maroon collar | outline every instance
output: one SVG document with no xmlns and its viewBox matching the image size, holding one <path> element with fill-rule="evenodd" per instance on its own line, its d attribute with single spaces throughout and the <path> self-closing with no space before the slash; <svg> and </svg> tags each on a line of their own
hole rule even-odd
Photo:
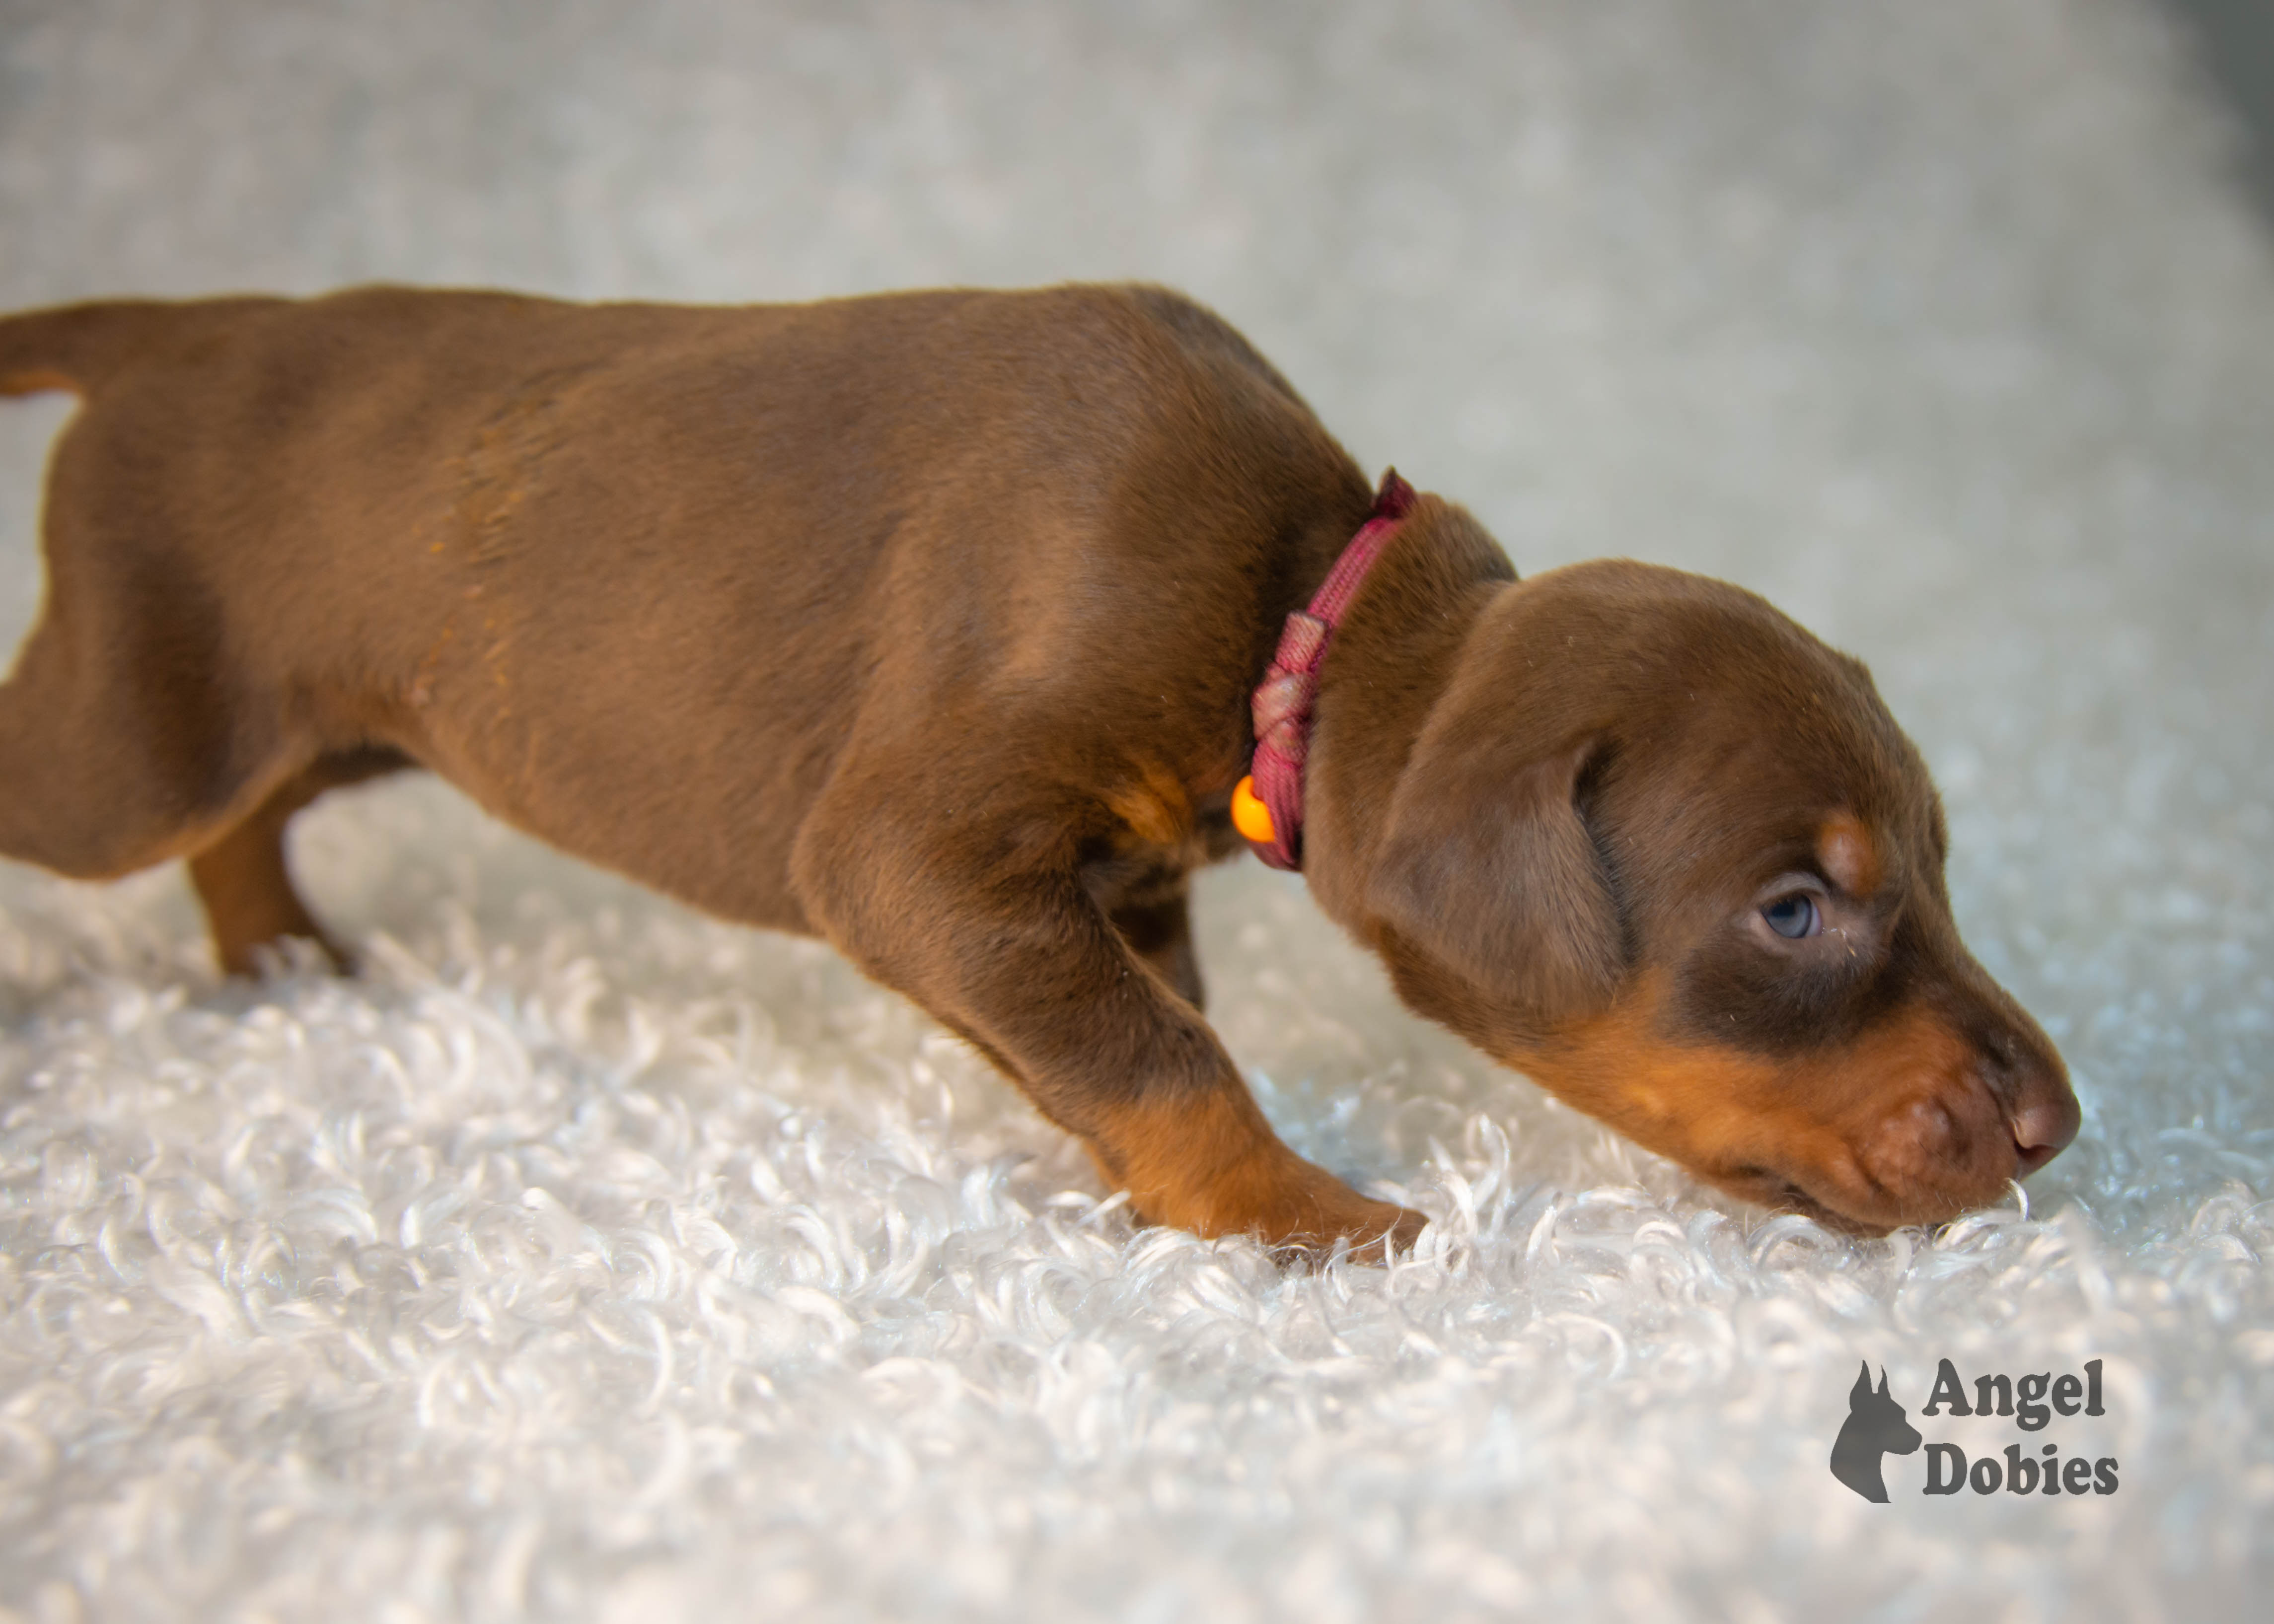
<svg viewBox="0 0 2274 1624">
<path fill-rule="evenodd" d="M 1343 552 L 1306 609 L 1289 613 L 1272 663 L 1251 698 L 1256 741 L 1250 774 L 1235 790 L 1232 808 L 1235 824 L 1264 863 L 1288 871 L 1300 868 L 1304 771 L 1321 668 L 1333 635 L 1366 575 L 1416 501 L 1415 492 L 1392 470 L 1386 472 L 1371 514 Z"/>
</svg>

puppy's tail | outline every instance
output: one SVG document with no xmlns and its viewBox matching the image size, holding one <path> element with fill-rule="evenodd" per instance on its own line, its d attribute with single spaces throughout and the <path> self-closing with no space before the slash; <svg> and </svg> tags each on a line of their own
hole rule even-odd
<svg viewBox="0 0 2274 1624">
<path fill-rule="evenodd" d="M 252 307 L 275 301 L 241 298 L 192 301 L 124 300 L 89 302 L 0 316 L 0 396 L 15 396 L 57 389 L 87 396 L 96 393 L 111 376 L 135 359 L 165 349 L 189 332 Z"/>
</svg>

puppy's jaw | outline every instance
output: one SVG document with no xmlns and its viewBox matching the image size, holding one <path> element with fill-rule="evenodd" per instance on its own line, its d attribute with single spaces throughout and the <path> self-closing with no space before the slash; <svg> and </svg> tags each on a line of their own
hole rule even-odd
<svg viewBox="0 0 2274 1624">
<path fill-rule="evenodd" d="M 1665 977 L 1645 971 L 1625 990 L 1609 1012 L 1532 1049 L 1502 1049 L 1497 1056 L 1563 1099 L 1734 1195 L 1775 1209 L 1798 1211 L 1851 1234 L 1881 1235 L 1900 1225 L 1941 1222 L 1999 1199 L 2011 1182 L 2044 1164 L 2074 1133 L 2076 1112 L 2059 1060 L 2040 1034 L 1993 1046 L 1969 1036 L 1927 1000 L 1907 1002 L 1849 1043 L 1778 1057 L 1667 1034 Z"/>
</svg>

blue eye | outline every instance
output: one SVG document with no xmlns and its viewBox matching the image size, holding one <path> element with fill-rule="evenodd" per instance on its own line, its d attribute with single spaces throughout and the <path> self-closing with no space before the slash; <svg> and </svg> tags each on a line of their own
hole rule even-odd
<svg viewBox="0 0 2274 1624">
<path fill-rule="evenodd" d="M 1766 904 L 1760 910 L 1763 918 L 1778 936 L 1789 939 L 1798 939 L 1814 936 L 1821 930 L 1820 914 L 1814 899 L 1805 892 L 1795 892 Z"/>
</svg>

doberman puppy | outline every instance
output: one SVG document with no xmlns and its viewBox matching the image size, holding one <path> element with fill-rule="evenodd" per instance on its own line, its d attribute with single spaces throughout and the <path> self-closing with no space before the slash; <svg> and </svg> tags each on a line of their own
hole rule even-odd
<svg viewBox="0 0 2274 1624">
<path fill-rule="evenodd" d="M 1222 320 L 1171 293 L 1138 286 L 940 292 L 780 306 L 691 308 L 371 288 L 318 299 L 87 304 L 0 320 L 0 391 L 71 388 L 84 399 L 52 457 L 44 520 L 47 600 L 0 698 L 0 854 L 94 878 L 185 857 L 227 970 L 286 936 L 323 939 L 285 873 L 285 823 L 324 789 L 412 764 L 440 772 L 504 821 L 730 920 L 821 936 L 975 1045 L 1071 1133 L 1148 1221 L 1297 1247 L 1412 1239 L 1416 1215 L 1361 1196 L 1277 1140 L 1207 1022 L 1186 920 L 1189 871 L 1239 849 L 1231 808 L 1257 744 L 1250 701 L 1282 631 L 1377 505 L 1361 472 L 1278 374 Z M 1518 581 L 1495 542 L 1458 506 L 1410 498 L 1333 628 L 1306 721 L 1300 861 L 1323 910 L 1384 959 L 1405 1000 L 1572 1103 L 1732 1192 L 1861 1233 L 1945 1218 L 1993 1199 L 2071 1139 L 2078 1115 L 2057 1052 L 1960 944 L 1943 884 L 1946 830 L 1930 778 L 1861 666 L 1736 587 L 1635 562 L 1594 562 Z"/>
</svg>

